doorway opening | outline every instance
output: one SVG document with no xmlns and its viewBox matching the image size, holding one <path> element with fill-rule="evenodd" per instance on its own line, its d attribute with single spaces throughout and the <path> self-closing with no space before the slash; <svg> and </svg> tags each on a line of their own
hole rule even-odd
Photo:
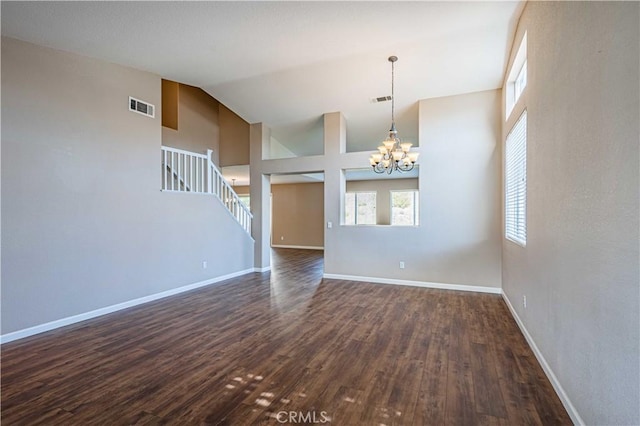
<svg viewBox="0 0 640 426">
<path fill-rule="evenodd" d="M 271 175 L 271 208 L 270 243 L 272 250 L 272 262 L 276 263 L 291 257 L 287 256 L 278 256 L 278 252 L 298 250 L 313 251 L 315 253 L 306 253 L 311 257 L 316 257 L 321 253 L 324 257 L 324 172 L 315 172 L 317 173 Z M 301 257 L 306 254 L 300 253 Z"/>
</svg>

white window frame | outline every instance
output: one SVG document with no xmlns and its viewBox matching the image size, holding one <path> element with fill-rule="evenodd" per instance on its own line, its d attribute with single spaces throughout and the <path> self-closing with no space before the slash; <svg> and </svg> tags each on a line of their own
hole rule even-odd
<svg viewBox="0 0 640 426">
<path fill-rule="evenodd" d="M 522 246 L 526 246 L 526 207 L 527 203 L 526 196 L 526 163 L 527 151 L 526 147 L 527 141 L 527 110 L 525 109 L 514 125 L 506 139 L 505 150 L 505 238 Z"/>
<path fill-rule="evenodd" d="M 345 217 L 344 221 L 345 225 L 349 226 L 366 225 L 377 225 L 377 191 L 346 191 L 345 194 Z M 358 194 L 373 194 L 374 198 L 374 213 L 375 211 L 374 219 L 374 223 L 358 223 Z M 347 223 L 346 219 L 347 201 L 347 194 L 354 194 L 354 223 Z"/>
<path fill-rule="evenodd" d="M 390 221 L 390 226 L 419 226 L 419 189 L 406 189 L 404 190 L 390 190 L 390 197 L 389 201 L 390 205 L 389 207 Z M 399 193 L 402 192 L 413 192 L 413 224 L 409 225 L 401 225 L 393 223 L 393 193 Z"/>
</svg>

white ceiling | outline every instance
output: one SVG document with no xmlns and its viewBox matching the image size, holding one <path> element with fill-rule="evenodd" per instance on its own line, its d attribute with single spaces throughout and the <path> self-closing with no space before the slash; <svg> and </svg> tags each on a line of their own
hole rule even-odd
<svg viewBox="0 0 640 426">
<path fill-rule="evenodd" d="M 390 121 L 390 102 L 372 103 L 371 98 L 390 95 L 390 66 L 386 57 L 396 54 L 396 120 L 401 137 L 417 142 L 417 100 L 491 89 L 501 87 L 508 51 L 523 2 L 121 2 L 10 2 L 2 1 L 2 35 L 146 70 L 166 78 L 201 87 L 249 122 L 263 122 L 270 126 L 274 137 L 297 155 L 322 153 L 322 113 L 342 110 L 347 119 L 348 151 L 372 150 L 386 135 Z"/>
</svg>

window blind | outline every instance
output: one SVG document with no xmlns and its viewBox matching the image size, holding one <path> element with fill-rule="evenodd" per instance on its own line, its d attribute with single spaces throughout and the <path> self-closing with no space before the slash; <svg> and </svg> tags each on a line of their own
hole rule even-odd
<svg viewBox="0 0 640 426">
<path fill-rule="evenodd" d="M 507 137 L 506 146 L 505 174 L 506 178 L 505 197 L 505 237 L 524 246 L 526 243 L 526 150 L 527 128 L 527 112 L 525 110 L 520 117 L 512 129 Z"/>
</svg>

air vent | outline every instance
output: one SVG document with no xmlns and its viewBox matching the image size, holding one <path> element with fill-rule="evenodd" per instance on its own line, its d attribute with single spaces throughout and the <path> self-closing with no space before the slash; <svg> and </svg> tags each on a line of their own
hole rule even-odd
<svg viewBox="0 0 640 426">
<path fill-rule="evenodd" d="M 149 117 L 154 118 L 155 116 L 155 109 L 154 105 L 148 103 L 134 98 L 129 96 L 129 110 L 135 112 L 142 114 Z"/>
<path fill-rule="evenodd" d="M 384 97 L 380 97 L 374 98 L 373 97 L 372 102 L 375 103 L 383 102 L 392 100 L 392 96 L 382 96 Z"/>
</svg>

